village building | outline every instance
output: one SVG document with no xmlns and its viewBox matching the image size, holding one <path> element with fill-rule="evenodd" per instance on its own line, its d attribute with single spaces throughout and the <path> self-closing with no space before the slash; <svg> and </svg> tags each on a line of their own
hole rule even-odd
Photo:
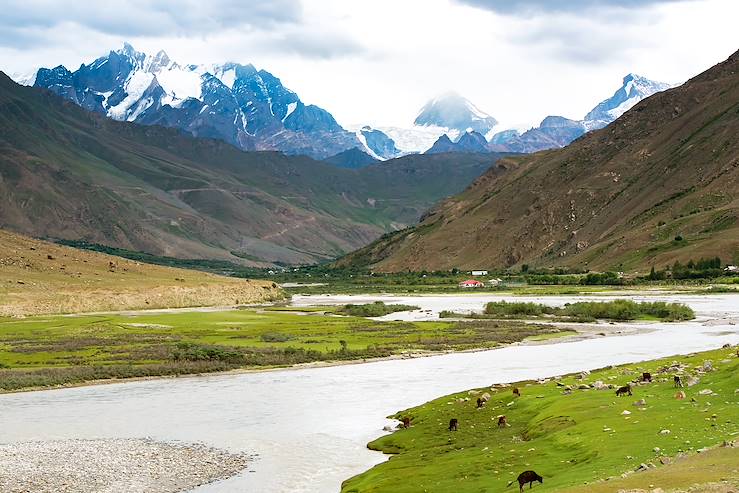
<svg viewBox="0 0 739 493">
<path fill-rule="evenodd" d="M 466 280 L 459 283 L 459 287 L 462 288 L 479 288 L 484 287 L 484 283 L 480 281 L 469 279 L 471 280 Z"/>
</svg>

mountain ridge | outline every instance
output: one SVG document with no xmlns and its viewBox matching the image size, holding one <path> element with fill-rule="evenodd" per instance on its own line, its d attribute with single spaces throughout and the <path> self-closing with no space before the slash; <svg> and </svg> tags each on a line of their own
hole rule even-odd
<svg viewBox="0 0 739 493">
<path fill-rule="evenodd" d="M 338 265 L 369 265 L 383 271 L 465 268 L 504 268 L 522 265 L 574 267 L 580 269 L 645 270 L 654 265 L 661 268 L 676 261 L 718 256 L 729 262 L 739 262 L 739 136 L 739 51 L 731 57 L 683 84 L 640 101 L 607 127 L 588 133 L 563 149 L 544 151 L 524 157 L 505 158 L 457 196 L 444 200 L 431 209 L 417 226 L 390 235 L 340 260 Z"/>
<path fill-rule="evenodd" d="M 193 138 L 179 129 L 119 122 L 88 110 L 47 90 L 20 86 L 0 73 L 0 227 L 37 237 L 79 240 L 167 256 L 222 259 L 253 265 L 280 263 L 310 263 L 331 258 L 354 249 L 387 232 L 414 222 L 435 200 L 460 190 L 496 161 L 499 156 L 465 156 L 461 155 L 409 156 L 355 170 L 343 169 L 302 156 L 288 156 L 274 151 L 244 152 L 218 139 Z"/>
</svg>

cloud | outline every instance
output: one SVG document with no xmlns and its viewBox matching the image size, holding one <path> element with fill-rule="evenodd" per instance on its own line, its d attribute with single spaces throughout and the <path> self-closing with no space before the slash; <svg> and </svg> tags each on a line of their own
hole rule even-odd
<svg viewBox="0 0 739 493">
<path fill-rule="evenodd" d="M 588 10 L 597 9 L 620 9 L 624 10 L 647 7 L 657 4 L 683 1 L 687 0 L 454 0 L 459 3 L 492 11 L 503 14 L 512 14 L 517 15 L 524 14 L 533 15 L 541 13 L 559 12 L 578 13 Z"/>
<path fill-rule="evenodd" d="M 242 1 L 234 0 L 162 0 L 155 2 L 140 0 L 108 0 L 100 2 L 62 2 L 50 0 L 5 0 L 0 23 L 0 44 L 4 46 L 21 46 L 30 42 L 26 33 L 51 29 L 64 25 L 76 26 L 96 32 L 127 37 L 146 36 L 167 36 L 208 35 L 224 29 L 239 28 L 266 30 L 280 25 L 299 22 L 302 14 L 302 8 L 299 0 Z"/>
</svg>

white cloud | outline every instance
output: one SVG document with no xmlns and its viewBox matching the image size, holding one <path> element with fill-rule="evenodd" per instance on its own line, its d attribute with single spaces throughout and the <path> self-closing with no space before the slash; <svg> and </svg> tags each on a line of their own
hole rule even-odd
<svg viewBox="0 0 739 493">
<path fill-rule="evenodd" d="M 209 6 L 186 13 L 172 12 L 172 3 L 125 0 L 132 8 L 115 19 L 97 22 L 92 14 L 59 14 L 66 2 L 45 2 L 50 18 L 42 17 L 37 10 L 0 21 L 0 51 L 1 69 L 12 72 L 62 63 L 72 69 L 128 41 L 140 50 L 152 52 L 164 48 L 172 58 L 184 63 L 250 62 L 275 74 L 306 101 L 330 110 L 342 124 L 408 125 L 427 98 L 454 88 L 503 123 L 533 125 L 550 113 L 579 119 L 599 101 L 611 95 L 628 71 L 666 82 L 681 82 L 727 57 L 738 48 L 733 21 L 739 17 L 739 3 L 732 0 L 700 0 L 672 3 L 658 2 L 632 9 L 599 8 L 511 11 L 502 12 L 476 6 L 454 0 L 375 0 L 371 2 L 348 2 L 341 0 L 285 0 L 281 2 L 238 2 L 242 4 L 268 4 L 279 7 L 250 13 L 230 7 L 238 4 L 221 0 L 223 11 L 214 13 L 210 2 L 191 2 Z M 38 0 L 14 4 L 22 10 L 25 3 L 38 8 Z"/>
</svg>

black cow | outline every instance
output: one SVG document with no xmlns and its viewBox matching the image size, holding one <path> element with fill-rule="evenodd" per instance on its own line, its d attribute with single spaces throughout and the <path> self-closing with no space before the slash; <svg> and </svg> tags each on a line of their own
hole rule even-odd
<svg viewBox="0 0 739 493">
<path fill-rule="evenodd" d="M 449 423 L 449 431 L 457 431 L 458 429 L 458 419 L 456 418 L 452 418 Z"/>
<path fill-rule="evenodd" d="M 684 386 L 680 376 L 676 375 L 674 377 L 674 385 L 676 388 Z"/>
<path fill-rule="evenodd" d="M 531 489 L 533 486 L 533 482 L 537 481 L 543 484 L 543 478 L 532 470 L 528 470 L 523 472 L 519 475 L 517 479 L 519 483 L 520 489 L 520 493 L 522 493 L 526 483 L 529 483 Z M 514 481 L 508 482 L 508 488 L 512 485 Z"/>
<path fill-rule="evenodd" d="M 627 395 L 627 393 L 630 397 L 632 394 L 631 387 L 630 385 L 626 385 L 621 387 L 616 390 L 616 395 L 619 396 Z"/>
</svg>

